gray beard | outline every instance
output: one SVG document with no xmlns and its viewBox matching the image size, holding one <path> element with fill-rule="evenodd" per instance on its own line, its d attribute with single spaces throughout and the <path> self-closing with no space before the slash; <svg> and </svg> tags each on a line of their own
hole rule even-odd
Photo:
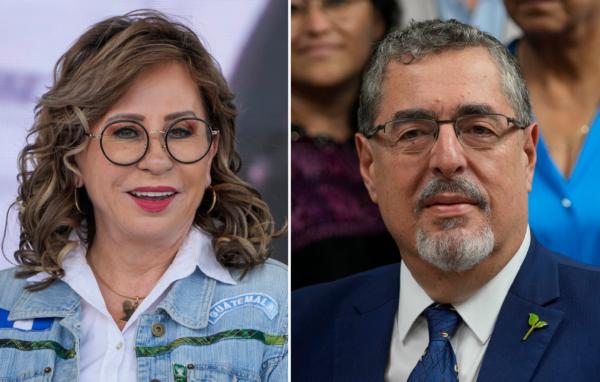
<svg viewBox="0 0 600 382">
<path fill-rule="evenodd" d="M 493 233 L 490 227 L 487 223 L 474 233 L 464 233 L 461 228 L 463 221 L 462 217 L 452 219 L 444 219 L 438 223 L 439 227 L 444 230 L 431 236 L 418 227 L 416 234 L 417 252 L 419 257 L 432 265 L 445 272 L 462 272 L 471 269 L 490 255 L 493 251 L 495 238 Z"/>
</svg>

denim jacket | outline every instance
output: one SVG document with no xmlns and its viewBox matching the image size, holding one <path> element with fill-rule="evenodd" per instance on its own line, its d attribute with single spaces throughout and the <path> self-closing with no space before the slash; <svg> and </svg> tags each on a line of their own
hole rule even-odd
<svg viewBox="0 0 600 382">
<path fill-rule="evenodd" d="M 181 382 L 188 381 L 287 381 L 287 267 L 276 261 L 268 260 L 264 264 L 257 266 L 235 285 L 224 284 L 206 276 L 198 269 L 188 277 L 175 282 L 154 312 L 142 315 L 136 337 L 137 381 Z M 15 269 L 0 271 L 0 382 L 78 381 L 79 372 L 80 298 L 65 282 L 57 281 L 42 291 L 30 292 L 23 289 L 29 282 L 14 278 Z M 239 275 L 232 271 L 234 278 Z"/>
</svg>

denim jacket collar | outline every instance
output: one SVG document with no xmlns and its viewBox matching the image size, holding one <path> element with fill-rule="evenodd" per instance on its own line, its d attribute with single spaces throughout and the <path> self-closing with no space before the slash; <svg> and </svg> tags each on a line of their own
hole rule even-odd
<svg viewBox="0 0 600 382">
<path fill-rule="evenodd" d="M 80 319 L 80 297 L 65 283 L 61 281 L 56 281 L 44 290 L 34 292 L 23 289 L 20 295 L 12 309 L 8 318 L 12 321 L 49 317 L 62 317 L 61 324 L 79 337 Z"/>
<path fill-rule="evenodd" d="M 197 266 L 191 275 L 173 283 L 163 300 L 159 303 L 158 308 L 164 310 L 175 321 L 184 326 L 194 329 L 205 328 L 208 324 L 208 316 L 215 287 L 217 282 L 233 285 L 237 284 L 228 269 L 219 264 L 213 252 L 210 236 L 198 228 L 193 227 L 179 252 L 192 252 L 196 258 Z M 47 317 L 69 317 L 75 327 L 80 318 L 80 296 L 65 282 L 57 280 L 44 290 L 33 292 L 23 290 L 9 317 L 12 320 L 20 320 Z M 85 248 L 80 245 L 68 255 L 84 257 Z M 49 276 L 43 272 L 26 279 L 30 281 L 40 281 Z M 80 240 L 75 232 L 71 232 L 70 239 L 74 241 Z"/>
<path fill-rule="evenodd" d="M 80 298 L 67 284 L 61 281 L 56 281 L 46 288 L 40 291 L 30 291 L 23 289 L 16 303 L 11 310 L 9 320 L 18 320 L 47 317 L 66 317 L 72 315 L 78 311 L 80 306 Z"/>
<path fill-rule="evenodd" d="M 185 278 L 175 282 L 163 300 L 159 303 L 158 308 L 163 310 L 175 321 L 181 325 L 194 329 L 205 328 L 208 324 L 209 312 L 213 296 L 217 281 L 204 275 L 197 267 L 195 272 Z"/>
<path fill-rule="evenodd" d="M 159 303 L 158 308 L 163 310 L 175 321 L 184 326 L 194 329 L 205 328 L 208 324 L 209 312 L 217 281 L 205 275 L 197 268 L 191 275 L 174 283 L 163 300 Z M 73 332 L 78 332 L 80 316 L 80 297 L 63 281 L 57 280 L 47 288 L 40 291 L 31 292 L 23 289 L 9 316 L 9 320 L 21 320 L 46 317 L 61 317 L 65 318 L 62 322 L 64 326 L 70 326 Z"/>
</svg>

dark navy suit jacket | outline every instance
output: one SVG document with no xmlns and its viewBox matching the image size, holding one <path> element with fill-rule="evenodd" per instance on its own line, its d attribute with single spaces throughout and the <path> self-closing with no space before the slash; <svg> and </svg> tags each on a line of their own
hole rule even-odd
<svg viewBox="0 0 600 382">
<path fill-rule="evenodd" d="M 546 250 L 532 238 L 529 251 L 504 301 L 481 366 L 478 381 L 490 382 L 537 381 L 600 381 L 600 270 L 583 266 Z M 393 324 L 399 301 L 399 263 L 370 271 L 334 282 L 301 289 L 292 294 L 292 378 L 293 382 L 310 381 L 383 381 L 388 361 Z M 521 340 L 529 328 L 528 321 L 529 313 L 535 313 L 549 326 L 534 331 L 526 341 Z"/>
</svg>

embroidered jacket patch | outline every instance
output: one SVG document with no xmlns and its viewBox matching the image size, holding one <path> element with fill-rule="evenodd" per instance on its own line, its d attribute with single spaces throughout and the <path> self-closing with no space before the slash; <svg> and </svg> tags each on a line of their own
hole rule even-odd
<svg viewBox="0 0 600 382">
<path fill-rule="evenodd" d="M 16 329 L 26 331 L 41 331 L 50 329 L 52 325 L 54 318 L 39 318 L 24 320 L 9 321 L 8 318 L 10 311 L 6 310 L 0 308 L 0 329 Z"/>
<path fill-rule="evenodd" d="M 278 313 L 278 304 L 276 300 L 267 294 L 261 293 L 247 293 L 223 299 L 212 305 L 209 312 L 209 322 L 212 324 L 216 323 L 222 316 L 228 313 L 244 307 L 254 307 L 260 309 L 271 321 Z"/>
</svg>

